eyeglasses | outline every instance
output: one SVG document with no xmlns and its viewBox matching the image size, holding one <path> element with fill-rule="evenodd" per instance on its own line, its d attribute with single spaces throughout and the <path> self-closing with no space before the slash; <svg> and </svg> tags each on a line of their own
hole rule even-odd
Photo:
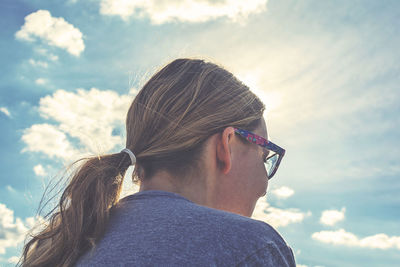
<svg viewBox="0 0 400 267">
<path fill-rule="evenodd" d="M 235 133 L 236 133 L 250 142 L 259 145 L 269 151 L 264 157 L 264 164 L 265 162 L 268 178 L 268 180 L 272 178 L 276 172 L 282 159 L 285 154 L 285 149 L 282 148 L 268 140 L 249 131 L 244 130 L 240 129 L 234 128 Z"/>
</svg>

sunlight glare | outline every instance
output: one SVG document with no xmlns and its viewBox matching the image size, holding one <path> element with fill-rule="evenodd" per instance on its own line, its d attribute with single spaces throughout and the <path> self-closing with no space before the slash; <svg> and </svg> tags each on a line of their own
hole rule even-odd
<svg viewBox="0 0 400 267">
<path fill-rule="evenodd" d="M 267 114 L 272 111 L 277 109 L 281 104 L 282 100 L 282 94 L 277 91 L 268 91 L 264 88 L 263 84 L 261 84 L 259 76 L 253 73 L 247 73 L 243 75 L 237 75 L 240 80 L 249 87 L 251 91 L 257 95 L 265 105 L 266 109 L 265 113 Z"/>
</svg>

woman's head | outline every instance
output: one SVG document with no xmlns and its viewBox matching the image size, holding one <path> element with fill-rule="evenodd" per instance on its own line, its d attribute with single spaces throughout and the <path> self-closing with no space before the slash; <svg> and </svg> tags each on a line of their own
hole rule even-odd
<svg viewBox="0 0 400 267">
<path fill-rule="evenodd" d="M 189 172 L 195 170 L 204 142 L 207 138 L 229 126 L 252 130 L 260 125 L 264 109 L 263 103 L 250 91 L 248 87 L 234 77 L 231 73 L 219 66 L 214 64 L 195 59 L 177 59 L 164 67 L 149 80 L 135 98 L 128 112 L 126 121 L 127 137 L 127 147 L 134 152 L 137 158 L 136 175 L 142 180 L 150 178 L 159 170 L 166 171 L 177 177 L 183 177 Z"/>
</svg>

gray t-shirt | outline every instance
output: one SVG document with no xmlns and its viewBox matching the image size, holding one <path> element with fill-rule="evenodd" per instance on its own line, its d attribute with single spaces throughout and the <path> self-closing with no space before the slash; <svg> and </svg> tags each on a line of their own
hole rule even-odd
<svg viewBox="0 0 400 267">
<path fill-rule="evenodd" d="M 169 192 L 152 190 L 140 192 L 122 199 L 113 210 L 108 228 L 104 236 L 94 249 L 83 255 L 77 263 L 77 266 L 214 266 L 286 266 L 295 267 L 295 261 L 292 251 L 278 233 L 269 224 L 232 213 L 206 207 L 196 204 L 177 194 Z"/>
</svg>

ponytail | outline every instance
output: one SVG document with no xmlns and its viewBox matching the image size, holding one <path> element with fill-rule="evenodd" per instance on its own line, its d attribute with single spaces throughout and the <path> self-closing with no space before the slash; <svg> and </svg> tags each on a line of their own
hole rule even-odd
<svg viewBox="0 0 400 267">
<path fill-rule="evenodd" d="M 21 261 L 22 266 L 72 266 L 82 254 L 94 246 L 94 245 L 102 236 L 105 230 L 109 217 L 110 208 L 118 202 L 124 175 L 131 163 L 128 153 L 117 153 L 103 156 L 84 159 L 84 163 L 79 167 L 75 173 L 71 175 L 72 178 L 62 194 L 57 210 L 49 216 L 49 223 L 42 231 L 37 234 L 33 235 L 31 240 L 25 245 Z"/>
</svg>

